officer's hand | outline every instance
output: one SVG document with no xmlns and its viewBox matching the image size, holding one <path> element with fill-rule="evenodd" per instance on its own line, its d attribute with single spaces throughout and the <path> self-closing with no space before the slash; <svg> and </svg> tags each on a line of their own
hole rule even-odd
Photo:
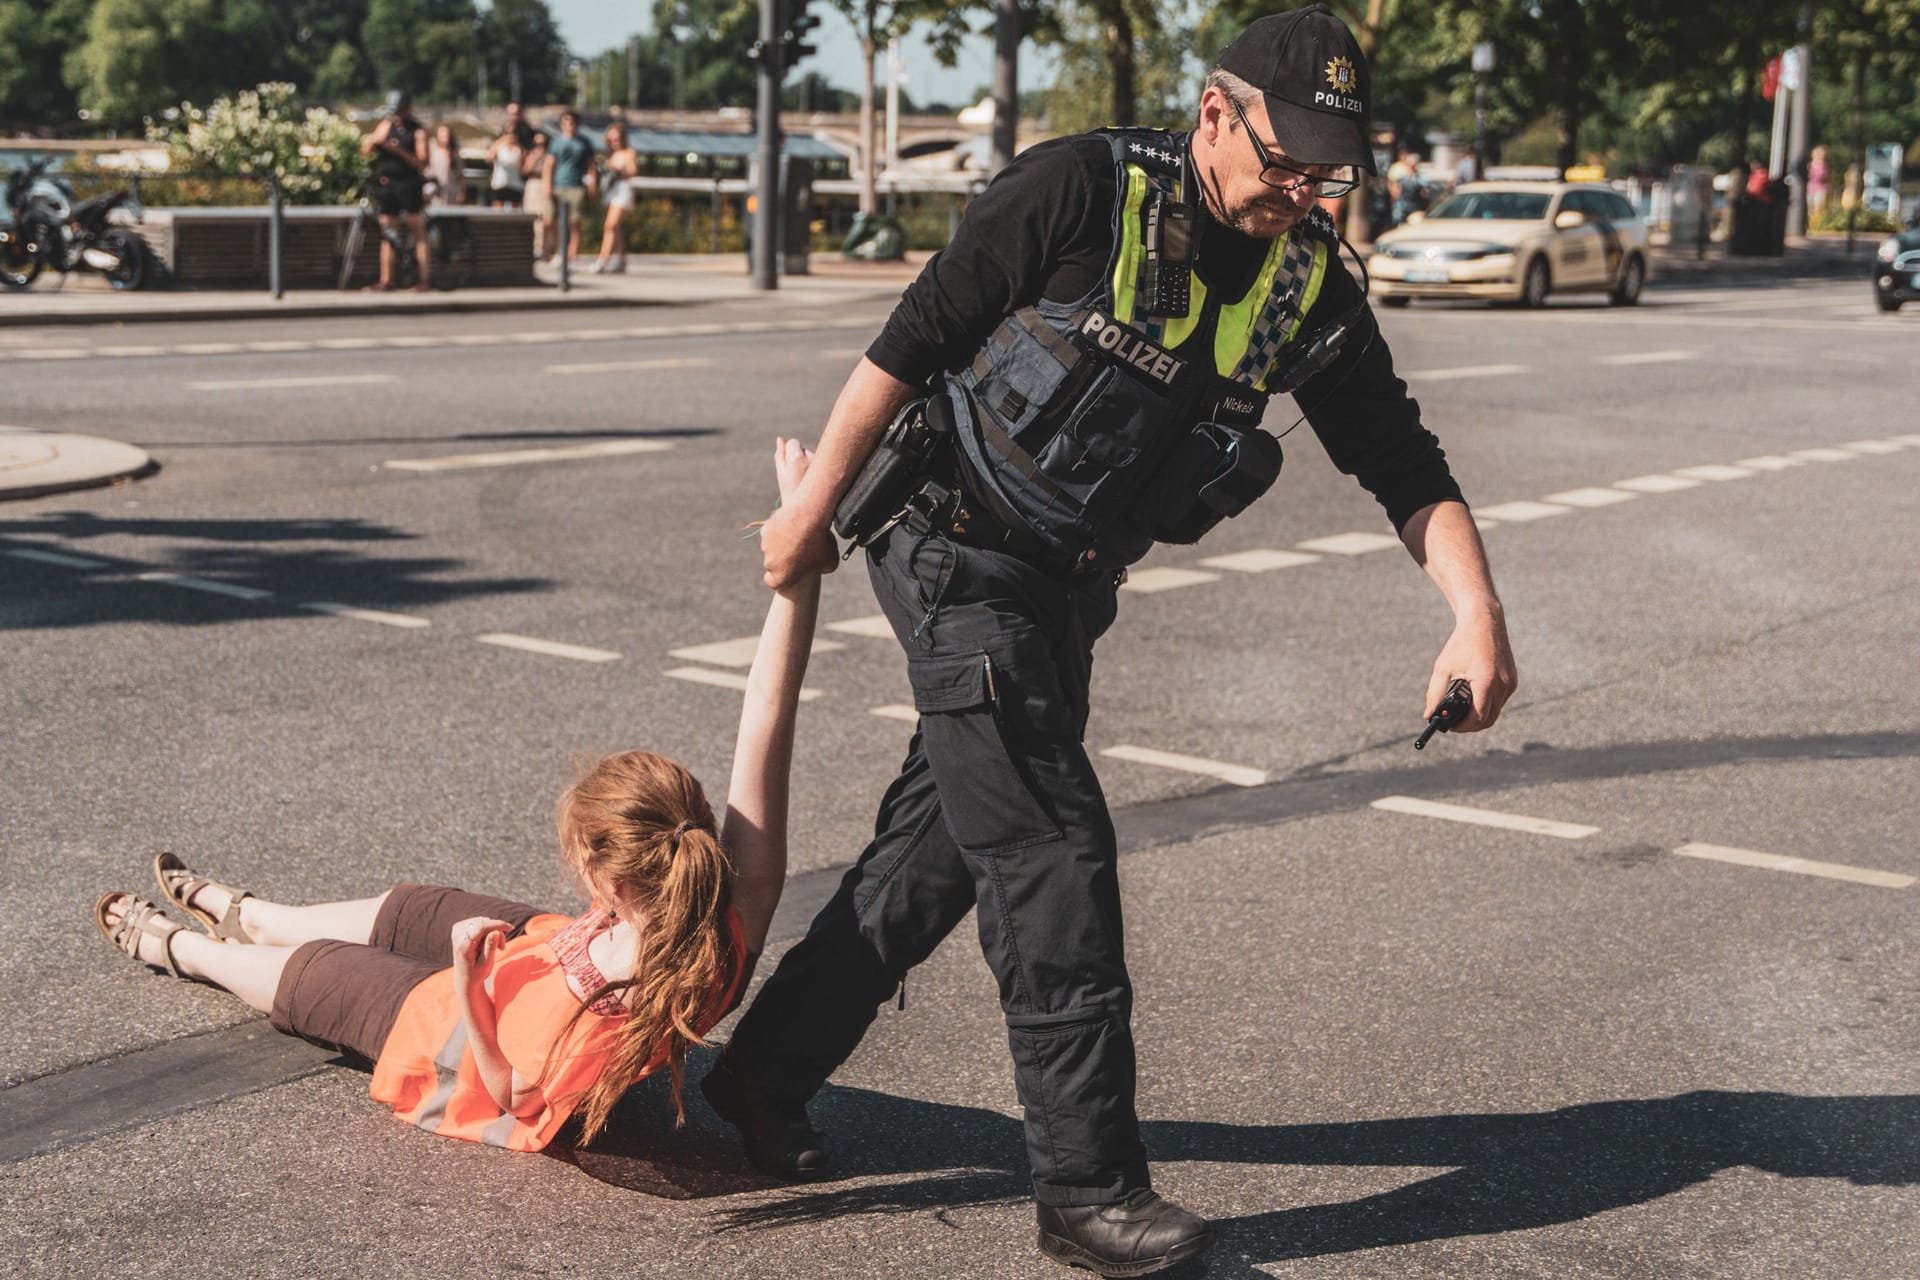
<svg viewBox="0 0 1920 1280">
<path fill-rule="evenodd" d="M 1502 612 L 1497 605 L 1487 610 L 1477 610 L 1461 616 L 1433 668 L 1422 719 L 1430 717 L 1438 707 L 1451 680 L 1465 678 L 1472 688 L 1473 712 L 1451 731 L 1472 732 L 1491 727 L 1517 687 L 1517 675 Z"/>
</svg>

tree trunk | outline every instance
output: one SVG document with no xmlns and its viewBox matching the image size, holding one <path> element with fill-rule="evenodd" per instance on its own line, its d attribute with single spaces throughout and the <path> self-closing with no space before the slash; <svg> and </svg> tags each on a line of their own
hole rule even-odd
<svg viewBox="0 0 1920 1280">
<path fill-rule="evenodd" d="M 1137 107 L 1135 81 L 1135 34 L 1131 17 L 1124 2 L 1114 4 L 1108 35 L 1108 59 L 1112 84 L 1112 126 L 1131 127 L 1137 123 Z"/>
<path fill-rule="evenodd" d="M 1854 154 L 1852 165 L 1857 177 L 1850 182 L 1857 195 L 1848 208 L 1848 232 L 1847 247 L 1850 252 L 1854 248 L 1856 227 L 1860 209 L 1866 197 L 1866 136 L 1865 107 L 1866 87 L 1870 48 L 1863 40 L 1854 55 L 1852 83 L 1851 122 L 1852 144 Z"/>
<path fill-rule="evenodd" d="M 876 172 L 875 83 L 875 7 L 869 4 L 861 42 L 862 69 L 860 121 L 860 179 L 859 210 L 872 216 L 877 210 Z"/>
<path fill-rule="evenodd" d="M 1371 179 L 1363 170 L 1354 189 L 1345 199 L 1344 215 L 1347 239 L 1356 243 L 1371 242 Z M 1390 0 L 1367 0 L 1366 15 L 1354 35 L 1371 73 L 1375 65 L 1386 25 Z"/>
</svg>

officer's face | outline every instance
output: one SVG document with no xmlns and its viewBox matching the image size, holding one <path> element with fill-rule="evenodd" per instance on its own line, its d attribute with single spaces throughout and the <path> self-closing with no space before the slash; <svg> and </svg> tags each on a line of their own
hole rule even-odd
<svg viewBox="0 0 1920 1280">
<path fill-rule="evenodd" d="M 1202 103 L 1201 133 L 1209 154 L 1199 162 L 1219 219 L 1245 235 L 1271 240 L 1285 234 L 1312 210 L 1317 198 L 1310 184 L 1281 192 L 1262 179 L 1263 163 L 1247 132 L 1250 127 L 1270 161 L 1286 162 L 1286 151 L 1273 134 L 1264 102 L 1258 101 L 1244 111 L 1245 124 L 1224 94 L 1209 88 Z"/>
</svg>

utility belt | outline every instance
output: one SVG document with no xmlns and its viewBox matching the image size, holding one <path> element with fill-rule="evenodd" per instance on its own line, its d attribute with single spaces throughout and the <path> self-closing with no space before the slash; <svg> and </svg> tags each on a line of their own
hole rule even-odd
<svg viewBox="0 0 1920 1280">
<path fill-rule="evenodd" d="M 1062 579 L 1080 580 L 1107 569 L 1092 552 L 1069 560 L 1021 525 L 1017 516 L 1003 510 L 969 469 L 956 446 L 951 403 L 943 392 L 904 407 L 882 437 L 834 512 L 834 530 L 851 544 L 846 554 L 870 544 L 899 523 L 918 533 L 938 533 L 964 545 L 1014 556 Z"/>
</svg>

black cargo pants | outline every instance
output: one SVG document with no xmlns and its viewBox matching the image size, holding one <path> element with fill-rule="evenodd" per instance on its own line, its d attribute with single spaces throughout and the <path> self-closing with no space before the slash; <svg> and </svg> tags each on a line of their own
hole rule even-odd
<svg viewBox="0 0 1920 1280">
<path fill-rule="evenodd" d="M 902 979 L 977 905 L 981 948 L 997 979 L 1006 1020 L 1037 1200 L 1057 1206 L 1113 1202 L 1150 1183 L 1135 1112 L 1135 1062 L 1112 823 L 1084 745 L 1092 645 L 1115 616 L 1115 574 L 1071 586 L 1007 555 L 956 545 L 940 534 L 902 524 L 874 544 L 868 553 L 875 592 L 906 653 L 919 724 L 900 773 L 882 799 L 874 837 L 802 940 L 789 951 L 739 1024 L 724 1058 L 752 1090 L 787 1104 L 809 1100 L 847 1057 Z"/>
</svg>

